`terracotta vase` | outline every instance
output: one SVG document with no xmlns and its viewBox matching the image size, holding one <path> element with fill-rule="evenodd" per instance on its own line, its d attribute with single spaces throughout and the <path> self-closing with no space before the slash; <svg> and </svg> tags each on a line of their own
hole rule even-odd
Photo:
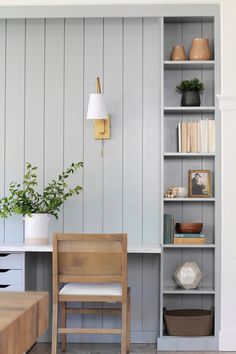
<svg viewBox="0 0 236 354">
<path fill-rule="evenodd" d="M 177 46 L 173 46 L 172 53 L 171 52 L 171 57 L 170 59 L 174 61 L 179 61 L 186 60 L 187 58 L 185 51 L 184 46 L 178 45 Z"/>
<path fill-rule="evenodd" d="M 192 40 L 192 44 L 189 55 L 189 60 L 210 60 L 212 56 L 211 55 L 211 51 L 209 47 L 208 40 L 207 38 L 196 38 Z"/>
</svg>

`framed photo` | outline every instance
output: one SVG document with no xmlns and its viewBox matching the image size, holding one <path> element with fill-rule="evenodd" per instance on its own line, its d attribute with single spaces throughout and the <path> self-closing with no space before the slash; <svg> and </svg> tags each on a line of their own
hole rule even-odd
<svg viewBox="0 0 236 354">
<path fill-rule="evenodd" d="M 212 195 L 211 188 L 211 171 L 209 170 L 189 170 L 189 187 L 188 189 L 189 193 L 189 197 L 198 198 L 196 197 L 206 198 L 210 198 Z"/>
</svg>

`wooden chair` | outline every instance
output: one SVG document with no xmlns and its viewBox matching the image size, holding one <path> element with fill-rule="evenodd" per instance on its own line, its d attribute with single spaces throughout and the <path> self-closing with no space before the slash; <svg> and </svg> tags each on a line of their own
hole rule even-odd
<svg viewBox="0 0 236 354">
<path fill-rule="evenodd" d="M 66 334 L 72 333 L 75 334 L 89 334 L 93 333 L 100 334 L 121 334 L 121 354 L 126 354 L 130 348 L 130 291 L 127 285 L 127 234 L 74 234 L 56 233 L 53 237 L 53 313 L 52 336 L 52 354 L 57 354 L 57 348 L 58 334 L 61 334 L 62 342 L 62 350 L 66 351 Z M 81 314 L 112 314 L 121 315 L 122 328 L 66 328 L 66 316 L 68 313 Z M 66 302 L 117 302 L 121 303 L 121 308 L 74 308 L 68 307 Z M 58 308 L 59 302 L 61 311 L 61 327 L 58 329 Z"/>
</svg>

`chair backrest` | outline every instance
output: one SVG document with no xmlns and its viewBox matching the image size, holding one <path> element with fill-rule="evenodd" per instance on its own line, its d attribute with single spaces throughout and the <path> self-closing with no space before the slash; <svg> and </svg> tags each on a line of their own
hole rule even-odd
<svg viewBox="0 0 236 354">
<path fill-rule="evenodd" d="M 82 234 L 60 233 L 55 233 L 53 236 L 53 281 L 56 288 L 60 283 L 81 282 L 87 282 L 92 283 L 99 282 L 103 283 L 108 282 L 118 282 L 122 283 L 123 287 L 127 287 L 127 234 Z"/>
</svg>

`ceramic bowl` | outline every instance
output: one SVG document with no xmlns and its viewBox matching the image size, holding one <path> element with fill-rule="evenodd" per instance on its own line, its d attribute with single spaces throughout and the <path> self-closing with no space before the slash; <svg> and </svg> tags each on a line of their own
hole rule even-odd
<svg viewBox="0 0 236 354">
<path fill-rule="evenodd" d="M 200 233 L 202 231 L 203 223 L 176 223 L 176 232 L 179 233 Z"/>
</svg>

